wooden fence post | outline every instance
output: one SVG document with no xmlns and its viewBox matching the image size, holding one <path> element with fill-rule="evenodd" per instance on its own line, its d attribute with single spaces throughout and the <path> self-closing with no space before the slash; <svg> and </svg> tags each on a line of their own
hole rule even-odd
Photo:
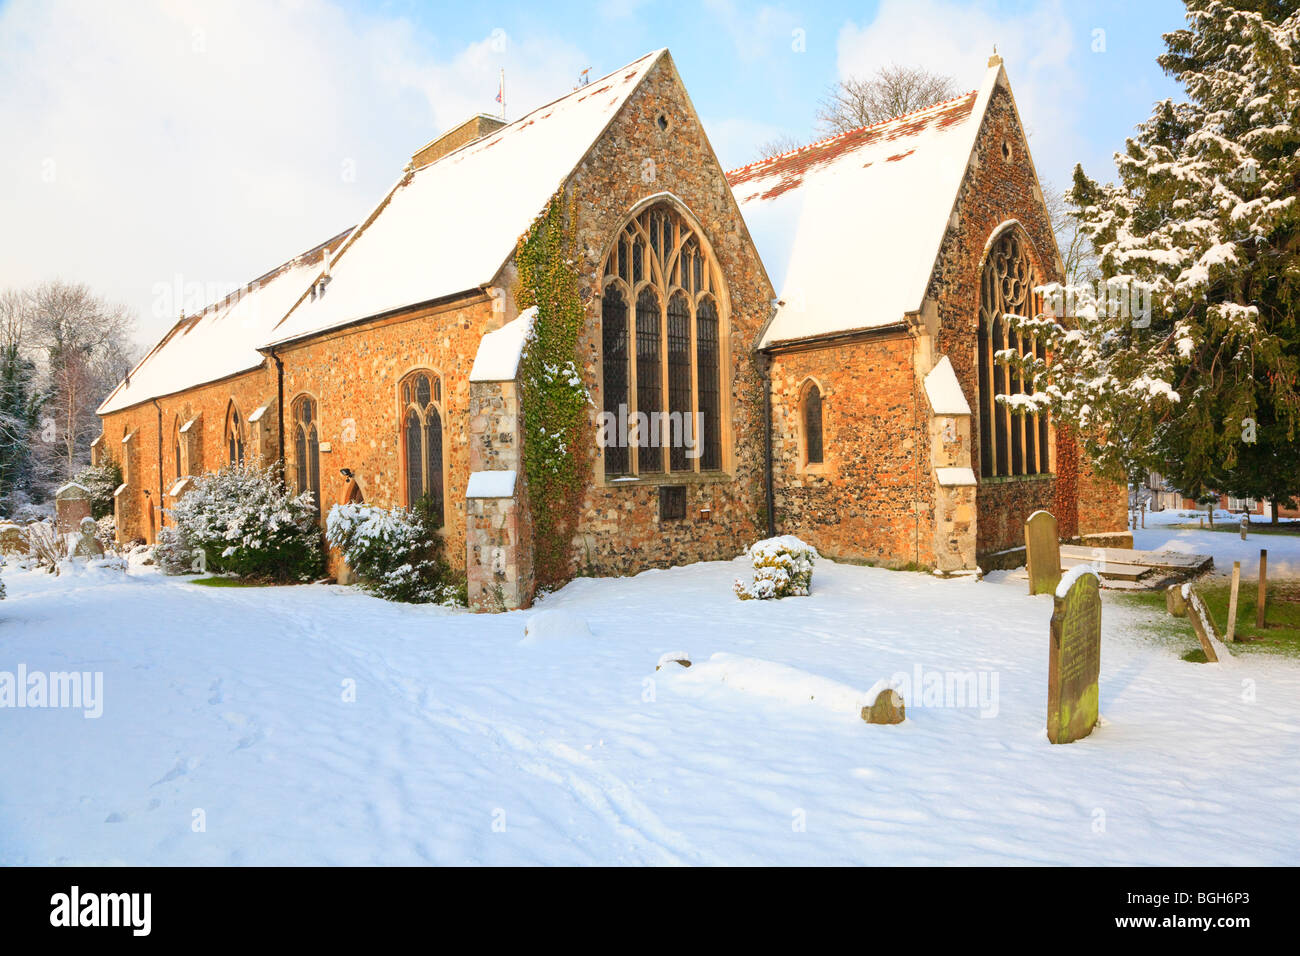
<svg viewBox="0 0 1300 956">
<path fill-rule="evenodd" d="M 1235 561 L 1233 566 L 1226 635 L 1226 641 L 1232 643 L 1235 639 L 1235 633 L 1241 565 L 1239 561 Z"/>
<path fill-rule="evenodd" d="M 1267 549 L 1261 549 L 1260 553 L 1258 583 L 1258 592 L 1256 622 L 1256 627 L 1260 629 L 1264 628 L 1265 623 L 1267 592 Z"/>
</svg>

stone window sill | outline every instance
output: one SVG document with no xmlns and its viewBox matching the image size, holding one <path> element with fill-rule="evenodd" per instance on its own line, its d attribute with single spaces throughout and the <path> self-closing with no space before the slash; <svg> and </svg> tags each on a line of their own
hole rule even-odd
<svg viewBox="0 0 1300 956">
<path fill-rule="evenodd" d="M 1008 484 L 1020 482 L 1039 482 L 1048 480 L 1056 477 L 1054 473 L 1037 473 L 1039 474 L 1023 475 L 981 476 L 978 480 L 979 484 Z"/>
<path fill-rule="evenodd" d="M 658 473 L 650 475 L 604 478 L 603 487 L 610 489 L 680 484 L 695 485 L 717 484 L 731 481 L 733 476 L 725 472 L 718 471 L 714 472 L 699 472 Z"/>
</svg>

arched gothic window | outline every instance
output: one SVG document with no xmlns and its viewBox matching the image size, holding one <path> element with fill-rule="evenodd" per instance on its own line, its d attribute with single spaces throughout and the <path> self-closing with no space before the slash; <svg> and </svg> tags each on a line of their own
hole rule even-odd
<svg viewBox="0 0 1300 956">
<path fill-rule="evenodd" d="M 292 409 L 292 432 L 296 473 L 296 486 L 299 493 L 310 492 L 316 507 L 319 512 L 321 497 L 319 454 L 319 436 L 316 401 L 312 397 L 304 395 L 295 400 Z"/>
<path fill-rule="evenodd" d="M 624 228 L 608 254 L 603 273 L 602 318 L 602 406 L 608 420 L 628 424 L 617 429 L 620 438 L 603 449 L 605 476 L 653 475 L 668 472 L 717 471 L 723 467 L 722 385 L 721 380 L 724 302 L 720 275 L 691 224 L 668 204 L 656 204 L 636 216 Z"/>
<path fill-rule="evenodd" d="M 184 464 L 182 456 L 182 437 L 180 429 L 181 425 L 180 415 L 174 416 L 173 433 L 173 449 L 175 465 L 175 480 L 179 480 L 185 473 Z"/>
<path fill-rule="evenodd" d="M 822 392 L 815 382 L 808 385 L 803 398 L 803 418 L 804 454 L 805 464 L 821 464 L 823 460 L 823 411 Z"/>
<path fill-rule="evenodd" d="M 225 428 L 225 438 L 228 464 L 233 467 L 245 465 L 245 447 L 243 422 L 237 407 L 232 400 L 228 407 Z"/>
<path fill-rule="evenodd" d="M 1017 415 L 995 400 L 998 395 L 1025 394 L 1029 384 L 1023 373 L 997 360 L 997 352 L 1008 350 L 1042 359 L 1046 348 L 1038 339 L 1013 329 L 1004 316 L 1011 315 L 1032 317 L 1042 312 L 1041 297 L 1033 291 L 1038 282 L 1028 254 L 1027 241 L 1016 228 L 1006 230 L 992 245 L 982 274 L 978 330 L 980 461 L 983 478 L 1047 473 L 1050 469 L 1048 421 L 1045 413 Z"/>
<path fill-rule="evenodd" d="M 417 371 L 406 378 L 401 385 L 401 398 L 403 413 L 403 444 L 406 466 L 406 488 L 408 505 L 413 505 L 420 499 L 427 496 L 432 512 L 440 523 L 444 520 L 443 440 L 441 411 L 441 383 L 438 376 L 428 371 Z"/>
</svg>

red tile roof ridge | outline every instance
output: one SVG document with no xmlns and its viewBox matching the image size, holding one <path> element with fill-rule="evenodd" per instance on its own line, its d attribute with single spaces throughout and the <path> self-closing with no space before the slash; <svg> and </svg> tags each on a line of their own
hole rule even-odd
<svg viewBox="0 0 1300 956">
<path fill-rule="evenodd" d="M 978 94 L 978 90 L 970 90 L 944 101 L 940 101 L 918 109 L 869 124 L 842 131 L 787 151 L 763 158 L 725 172 L 725 176 L 729 179 L 734 176 L 765 164 L 788 158 L 806 150 L 825 145 L 837 139 L 878 127 L 937 108 L 949 106 L 968 97 Z"/>
</svg>

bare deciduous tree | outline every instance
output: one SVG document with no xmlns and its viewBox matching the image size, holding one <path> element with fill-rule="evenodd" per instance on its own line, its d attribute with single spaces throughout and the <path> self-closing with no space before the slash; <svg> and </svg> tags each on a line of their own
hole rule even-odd
<svg viewBox="0 0 1300 956">
<path fill-rule="evenodd" d="M 804 145 L 805 142 L 790 134 L 780 134 L 759 145 L 756 151 L 755 162 L 795 150 Z"/>
<path fill-rule="evenodd" d="M 1041 185 L 1044 201 L 1063 262 L 1065 282 L 1076 285 L 1097 279 L 1097 258 L 1088 237 L 1080 230 L 1078 221 L 1071 211 L 1063 193 L 1051 183 L 1044 181 Z"/>
<path fill-rule="evenodd" d="M 837 133 L 876 123 L 929 106 L 957 95 L 957 88 L 951 77 L 931 72 L 920 67 L 892 64 L 881 68 L 867 78 L 849 77 L 832 86 L 823 100 L 817 115 L 818 122 L 827 133 Z"/>
</svg>

